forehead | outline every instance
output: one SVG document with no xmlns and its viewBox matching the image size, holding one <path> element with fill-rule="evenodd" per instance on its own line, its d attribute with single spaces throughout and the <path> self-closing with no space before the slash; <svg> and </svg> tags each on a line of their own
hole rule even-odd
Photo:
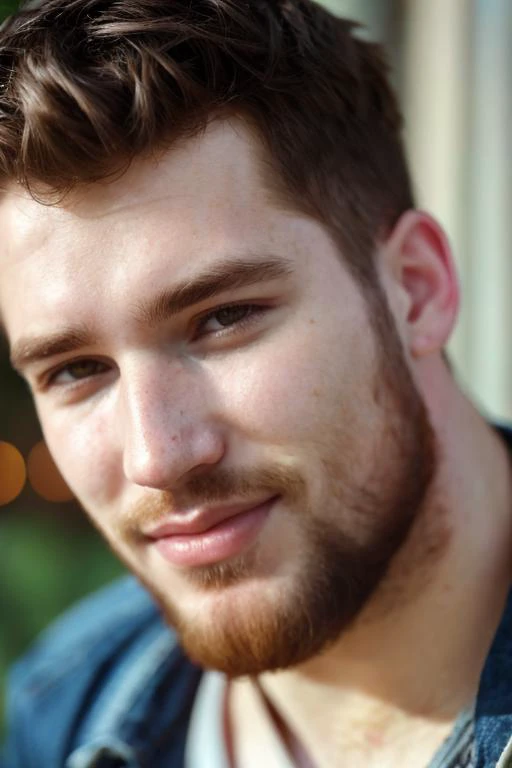
<svg viewBox="0 0 512 768">
<path fill-rule="evenodd" d="M 95 299 L 101 307 L 108 303 L 109 291 L 121 290 L 129 274 L 139 268 L 142 280 L 160 280 L 162 267 L 179 280 L 199 261 L 228 253 L 241 245 L 256 249 L 264 238 L 266 249 L 271 245 L 276 219 L 283 216 L 260 177 L 257 142 L 241 124 L 216 123 L 205 134 L 155 158 L 139 159 L 116 181 L 78 189 L 57 206 L 44 205 L 33 200 L 26 192 L 12 189 L 0 199 L 0 228 L 4 236 L 0 251 L 0 310 L 9 335 L 26 330 L 26 323 L 49 320 L 59 307 L 68 306 L 80 294 L 96 292 Z M 96 278 L 103 275 L 104 294 L 100 294 Z M 39 315 L 30 317 L 36 298 Z"/>
<path fill-rule="evenodd" d="M 196 210 L 203 221 L 205 210 L 236 209 L 237 219 L 241 211 L 246 210 L 248 202 L 270 202 L 271 192 L 264 188 L 260 174 L 262 150 L 256 138 L 241 121 L 216 121 L 199 137 L 184 141 L 168 150 L 135 159 L 118 179 L 80 186 L 69 194 L 58 205 L 46 205 L 35 200 L 23 189 L 11 186 L 0 200 L 0 220 L 7 228 L 10 244 L 32 246 L 34 238 L 41 243 L 45 237 L 63 235 L 70 226 L 87 228 L 91 223 L 98 226 L 105 220 L 105 228 L 109 227 L 117 216 L 128 219 L 136 212 L 158 211 L 161 206 L 173 210 L 186 207 L 188 214 Z"/>
</svg>

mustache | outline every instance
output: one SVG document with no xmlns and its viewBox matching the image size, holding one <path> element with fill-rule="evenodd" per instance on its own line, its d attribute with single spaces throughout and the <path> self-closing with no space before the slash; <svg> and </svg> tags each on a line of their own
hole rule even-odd
<svg viewBox="0 0 512 768">
<path fill-rule="evenodd" d="M 148 491 L 145 496 L 120 515 L 116 525 L 117 533 L 124 538 L 140 540 L 142 536 L 141 529 L 156 524 L 166 516 L 183 512 L 191 508 L 231 502 L 235 500 L 239 501 L 266 493 L 285 496 L 293 501 L 305 498 L 306 484 L 302 476 L 295 468 L 279 466 L 244 470 L 234 469 L 220 469 L 192 477 L 177 491 Z"/>
</svg>

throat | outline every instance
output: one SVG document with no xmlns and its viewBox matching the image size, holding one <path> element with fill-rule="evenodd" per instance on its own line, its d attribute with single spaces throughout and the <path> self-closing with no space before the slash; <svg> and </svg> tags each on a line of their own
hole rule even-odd
<svg viewBox="0 0 512 768">
<path fill-rule="evenodd" d="M 376 712 L 348 710 L 341 716 L 332 711 L 328 717 L 297 721 L 293 712 L 286 718 L 255 679 L 243 678 L 230 683 L 227 696 L 226 723 L 230 746 L 231 768 L 308 768 L 330 768 L 334 765 L 350 768 L 394 768 L 398 765 L 406 765 L 410 768 L 434 768 L 441 765 L 469 768 L 473 741 L 473 712 L 471 707 L 454 720 L 435 721 L 417 717 L 411 718 L 402 713 Z"/>
</svg>

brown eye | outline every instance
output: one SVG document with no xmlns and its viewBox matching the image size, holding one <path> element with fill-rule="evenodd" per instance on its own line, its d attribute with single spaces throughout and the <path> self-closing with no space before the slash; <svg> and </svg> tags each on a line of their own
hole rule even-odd
<svg viewBox="0 0 512 768">
<path fill-rule="evenodd" d="M 212 316 L 223 328 L 240 322 L 246 318 L 250 312 L 251 308 L 246 305 L 234 305 L 236 306 L 226 307 L 221 309 L 216 312 Z"/>
<path fill-rule="evenodd" d="M 204 316 L 200 321 L 198 327 L 199 336 L 218 333 L 231 329 L 235 330 L 239 327 L 242 328 L 247 323 L 261 315 L 266 309 L 257 305 L 247 304 L 241 304 L 237 305 L 228 305 L 217 309 Z"/>
<path fill-rule="evenodd" d="M 79 360 L 68 364 L 59 370 L 55 372 L 51 378 L 51 383 L 58 384 L 62 384 L 71 383 L 92 377 L 103 373 L 107 370 L 107 366 L 102 362 L 95 360 Z"/>
<path fill-rule="evenodd" d="M 212 337 L 233 334 L 239 331 L 241 332 L 250 325 L 255 324 L 261 319 L 263 315 L 270 311 L 270 307 L 254 304 L 235 304 L 222 306 L 210 312 L 198 320 L 196 327 L 195 339 L 199 339 L 211 335 Z"/>
</svg>

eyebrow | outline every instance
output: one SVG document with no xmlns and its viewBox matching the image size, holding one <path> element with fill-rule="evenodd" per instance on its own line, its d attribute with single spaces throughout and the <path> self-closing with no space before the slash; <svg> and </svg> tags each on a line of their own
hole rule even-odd
<svg viewBox="0 0 512 768">
<path fill-rule="evenodd" d="M 40 337 L 29 337 L 20 339 L 13 347 L 10 354 L 11 365 L 19 372 L 30 364 L 59 355 L 68 353 L 93 344 L 96 340 L 87 328 L 80 326 L 68 328 L 61 332 Z"/>
<path fill-rule="evenodd" d="M 163 291 L 149 302 L 136 304 L 134 313 L 136 322 L 140 325 L 154 327 L 175 315 L 194 305 L 212 298 L 223 292 L 274 280 L 288 276 L 294 271 L 289 259 L 274 257 L 243 259 L 226 259 L 209 268 L 200 274 Z M 60 332 L 43 336 L 24 337 L 14 344 L 10 355 L 11 365 L 20 372 L 30 365 L 59 355 L 71 353 L 97 343 L 97 337 L 85 325 L 71 326 Z"/>
<path fill-rule="evenodd" d="M 135 312 L 137 322 L 142 325 L 153 327 L 194 305 L 210 299 L 226 291 L 247 287 L 289 276 L 293 271 L 291 262 L 287 259 L 275 257 L 248 259 L 227 259 L 211 267 L 201 274 L 161 292 L 157 297 L 146 304 L 138 304 Z"/>
</svg>

